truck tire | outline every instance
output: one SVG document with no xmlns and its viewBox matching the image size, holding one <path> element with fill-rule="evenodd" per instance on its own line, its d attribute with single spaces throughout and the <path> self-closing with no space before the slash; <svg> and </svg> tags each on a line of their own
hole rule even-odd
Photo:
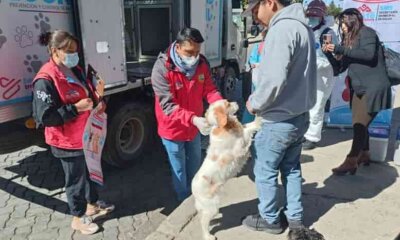
<svg viewBox="0 0 400 240">
<path fill-rule="evenodd" d="M 237 86 L 238 72 L 237 72 L 235 67 L 231 64 L 228 64 L 225 69 L 225 74 L 224 79 L 222 85 L 222 93 L 225 98 L 229 100 L 231 100 L 235 99 L 235 91 Z"/>
<path fill-rule="evenodd" d="M 115 111 L 109 120 L 108 125 L 107 137 L 103 152 L 103 160 L 112 165 L 121 168 L 133 164 L 137 158 L 141 156 L 149 141 L 151 139 L 153 126 L 151 126 L 153 121 L 152 121 L 149 113 L 145 109 L 147 105 L 135 103 L 127 103 L 126 105 Z"/>
</svg>

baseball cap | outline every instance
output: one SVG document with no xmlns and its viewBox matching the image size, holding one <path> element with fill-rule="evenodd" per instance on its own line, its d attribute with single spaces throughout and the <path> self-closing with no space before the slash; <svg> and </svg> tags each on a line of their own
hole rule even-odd
<svg viewBox="0 0 400 240">
<path fill-rule="evenodd" d="M 248 6 L 245 11 L 240 15 L 243 17 L 247 17 L 252 16 L 252 12 L 253 8 L 254 8 L 263 0 L 249 0 Z"/>
<path fill-rule="evenodd" d="M 259 3 L 263 1 L 264 0 L 249 0 L 248 6 L 246 10 L 240 15 L 243 17 L 247 17 L 252 16 L 252 10 L 256 7 L 257 7 Z M 291 4 L 292 2 L 292 0 L 278 0 L 279 3 L 285 6 L 287 6 Z"/>
</svg>

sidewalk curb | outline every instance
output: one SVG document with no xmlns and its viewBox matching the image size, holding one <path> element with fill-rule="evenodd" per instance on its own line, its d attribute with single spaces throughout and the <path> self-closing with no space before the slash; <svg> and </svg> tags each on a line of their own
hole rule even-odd
<svg viewBox="0 0 400 240">
<path fill-rule="evenodd" d="M 191 196 L 179 205 L 161 224 L 156 231 L 149 235 L 145 240 L 174 240 L 180 233 L 190 222 L 197 214 L 197 212 L 194 206 L 194 200 L 192 196 Z"/>
</svg>

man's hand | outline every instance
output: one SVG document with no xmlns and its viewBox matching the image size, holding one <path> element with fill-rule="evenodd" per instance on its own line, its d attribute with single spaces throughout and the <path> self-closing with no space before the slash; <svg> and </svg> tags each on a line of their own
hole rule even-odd
<svg viewBox="0 0 400 240">
<path fill-rule="evenodd" d="M 255 115 L 255 112 L 253 108 L 251 107 L 250 102 L 251 101 L 247 101 L 246 103 L 246 107 L 249 113 L 253 115 Z"/>
<path fill-rule="evenodd" d="M 209 135 L 211 130 L 211 128 L 209 124 L 208 123 L 205 118 L 201 117 L 198 117 L 196 116 L 192 118 L 192 122 L 199 130 L 202 135 Z"/>
</svg>

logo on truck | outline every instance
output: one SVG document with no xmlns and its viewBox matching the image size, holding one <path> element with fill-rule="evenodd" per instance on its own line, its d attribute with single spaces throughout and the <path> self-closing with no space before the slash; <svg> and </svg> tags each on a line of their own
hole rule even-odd
<svg viewBox="0 0 400 240">
<path fill-rule="evenodd" d="M 71 0 L 9 0 L 9 2 L 16 3 L 26 3 L 39 4 L 37 3 L 52 4 L 64 5 L 66 4 L 70 5 L 71 4 Z"/>
<path fill-rule="evenodd" d="M 42 61 L 40 61 L 38 56 L 34 54 L 35 55 L 27 55 L 24 61 L 24 65 L 27 67 L 27 71 L 30 73 L 34 73 L 36 74 L 40 69 L 42 65 Z"/>
<path fill-rule="evenodd" d="M 38 13 L 40 14 L 34 16 L 35 22 L 35 28 L 40 30 L 41 33 L 49 32 L 51 29 L 51 25 L 49 24 L 50 20 L 49 17 L 45 16 L 41 13 Z"/>
<path fill-rule="evenodd" d="M 8 100 L 14 97 L 21 89 L 20 84 L 21 80 L 11 79 L 4 77 L 0 77 L 0 85 L 2 92 L 2 98 L 6 100 Z"/>
<path fill-rule="evenodd" d="M 21 48 L 26 48 L 24 47 L 32 46 L 34 42 L 33 41 L 33 32 L 28 30 L 27 28 L 28 27 L 24 25 L 22 26 L 18 26 L 15 31 L 16 33 L 14 37 L 15 40 Z"/>
</svg>

